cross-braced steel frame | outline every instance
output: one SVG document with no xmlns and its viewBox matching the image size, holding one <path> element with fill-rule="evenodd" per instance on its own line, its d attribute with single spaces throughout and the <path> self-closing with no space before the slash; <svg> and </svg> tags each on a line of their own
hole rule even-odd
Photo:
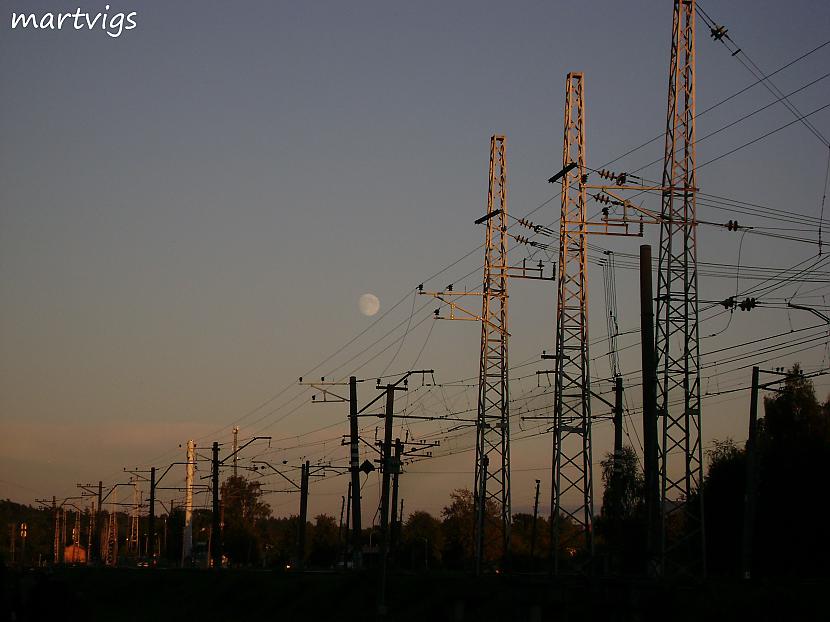
<svg viewBox="0 0 830 622">
<path fill-rule="evenodd" d="M 695 0 L 675 0 L 674 4 L 664 162 L 658 278 L 656 330 L 656 351 L 658 378 L 658 414 L 662 423 L 662 433 L 659 437 L 659 460 L 661 495 L 661 567 L 663 572 L 705 574 L 704 532 L 701 489 L 702 464 L 696 240 L 695 105 Z"/>
<path fill-rule="evenodd" d="M 480 362 L 474 495 L 475 505 L 475 556 L 477 573 L 481 571 L 481 563 L 493 539 L 502 556 L 509 553 L 511 513 L 510 476 L 508 353 L 507 172 L 505 154 L 506 137 L 502 135 L 493 135 L 491 139 L 487 209 L 488 218 L 486 223 L 485 258 L 482 297 Z M 496 525 L 486 525 L 490 519 L 487 506 L 496 508 Z"/>
<path fill-rule="evenodd" d="M 587 240 L 586 207 L 585 129 L 583 75 L 580 71 L 567 74 L 564 126 L 563 169 L 572 163 L 577 164 L 562 177 L 558 286 L 556 328 L 553 459 L 552 529 L 555 572 L 560 570 L 562 548 L 568 548 L 575 554 L 582 548 L 590 560 L 593 554 L 592 524 L 593 514 L 590 382 L 588 347 L 587 284 L 587 267 L 586 244 Z M 575 533 L 569 528 L 570 536 L 564 537 L 566 521 L 576 528 Z"/>
</svg>

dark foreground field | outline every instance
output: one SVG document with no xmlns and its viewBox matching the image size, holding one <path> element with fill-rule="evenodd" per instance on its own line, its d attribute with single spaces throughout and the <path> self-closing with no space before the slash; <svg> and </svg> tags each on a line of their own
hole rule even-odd
<svg viewBox="0 0 830 622">
<path fill-rule="evenodd" d="M 65 622 L 192 620 L 368 621 L 378 619 L 376 604 L 376 574 L 296 573 L 229 570 L 218 572 L 194 570 L 65 568 L 50 571 L 4 572 L 2 620 L 22 621 L 57 620 Z M 696 586 L 673 586 L 625 580 L 561 580 L 554 583 L 542 576 L 487 576 L 477 580 L 465 575 L 421 574 L 394 574 L 389 577 L 388 620 L 402 621 L 587 621 L 692 620 L 708 622 L 721 619 L 762 621 L 827 619 L 825 605 L 830 581 L 783 581 L 756 583 L 712 581 Z"/>
</svg>

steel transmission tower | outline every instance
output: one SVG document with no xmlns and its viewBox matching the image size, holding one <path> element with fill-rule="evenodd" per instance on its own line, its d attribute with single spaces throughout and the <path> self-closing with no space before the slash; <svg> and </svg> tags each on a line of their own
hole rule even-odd
<svg viewBox="0 0 830 622">
<path fill-rule="evenodd" d="M 555 362 L 552 522 L 555 570 L 559 569 L 559 552 L 563 521 L 568 520 L 575 524 L 584 539 L 584 547 L 589 556 L 593 555 L 592 523 L 593 516 L 590 377 L 588 346 L 587 285 L 587 262 L 586 249 L 587 235 L 586 208 L 585 129 L 583 75 L 580 71 L 567 74 L 564 126 L 563 170 L 567 171 L 562 178 Z"/>
<path fill-rule="evenodd" d="M 436 309 L 436 319 L 476 321 L 481 323 L 480 371 L 476 425 L 476 454 L 474 472 L 474 533 L 476 574 L 480 573 L 488 552 L 497 549 L 500 557 L 509 557 L 511 513 L 510 481 L 508 344 L 508 282 L 510 278 L 518 278 L 550 281 L 554 278 L 544 276 L 544 261 L 535 266 L 509 265 L 507 239 L 512 238 L 520 243 L 546 247 L 528 239 L 508 233 L 506 139 L 505 135 L 492 135 L 490 143 L 490 154 L 487 213 L 474 223 L 486 225 L 483 288 L 480 292 L 455 292 L 450 285 L 442 292 L 427 292 L 419 285 L 420 293 L 433 296 L 450 307 L 450 317 L 441 317 Z M 482 296 L 481 315 L 460 306 L 452 299 L 461 296 Z"/>
<path fill-rule="evenodd" d="M 498 520 L 492 535 L 500 544 L 503 556 L 509 552 L 511 512 L 510 482 L 508 341 L 507 173 L 505 155 L 505 135 L 495 135 L 491 137 L 485 244 L 485 257 L 482 296 L 480 368 L 476 430 L 477 434 L 474 497 L 476 527 L 475 531 L 476 567 L 478 573 L 486 551 L 486 542 L 489 538 L 487 504 L 495 505 Z"/>
<path fill-rule="evenodd" d="M 661 564 L 664 573 L 682 570 L 705 575 L 702 499 L 699 493 L 702 480 L 702 462 L 696 245 L 695 100 L 695 0 L 675 0 L 674 4 L 669 81 L 658 271 L 656 334 L 656 352 L 658 379 L 658 415 L 663 422 L 662 433 L 658 443 L 662 509 Z"/>
</svg>

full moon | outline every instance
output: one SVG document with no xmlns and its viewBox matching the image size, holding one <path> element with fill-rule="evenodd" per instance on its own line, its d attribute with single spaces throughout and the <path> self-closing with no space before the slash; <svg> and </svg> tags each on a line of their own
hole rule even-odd
<svg viewBox="0 0 830 622">
<path fill-rule="evenodd" d="M 380 310 L 380 301 L 376 296 L 370 293 L 367 293 L 360 296 L 358 304 L 360 312 L 364 315 L 370 317 L 375 315 Z"/>
</svg>

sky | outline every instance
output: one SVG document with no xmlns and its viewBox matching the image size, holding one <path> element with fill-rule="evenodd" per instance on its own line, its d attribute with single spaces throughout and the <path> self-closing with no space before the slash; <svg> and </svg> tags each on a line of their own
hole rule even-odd
<svg viewBox="0 0 830 622">
<path fill-rule="evenodd" d="M 186 440 L 195 438 L 204 456 L 214 440 L 227 452 L 234 424 L 242 439 L 271 435 L 245 448 L 241 467 L 253 458 L 291 467 L 303 460 L 344 465 L 347 405 L 314 403 L 296 379 L 361 377 L 360 403 L 376 398 L 375 378 L 416 368 L 435 369 L 434 379 L 415 377 L 395 408 L 423 416 L 459 413 L 475 406 L 480 331 L 474 323 L 432 321 L 435 303 L 413 293 L 416 285 L 476 289 L 480 285 L 483 231 L 472 222 L 485 212 L 490 135 L 507 135 L 509 213 L 555 227 L 560 204 L 547 178 L 560 169 L 565 76 L 571 70 L 585 74 L 588 165 L 597 168 L 664 132 L 672 3 L 666 0 L 559 2 L 453 2 L 109 1 L 109 14 L 135 12 L 136 27 L 112 38 L 102 29 L 11 29 L 13 12 L 104 12 L 105 1 L 1 1 L 0 19 L 0 496 L 23 502 L 77 494 L 76 483 L 128 481 L 125 468 L 161 467 L 183 459 Z M 823 320 L 808 312 L 783 309 L 786 299 L 822 310 L 830 276 L 816 243 L 829 149 L 799 122 L 724 156 L 796 118 L 779 102 L 698 143 L 700 191 L 760 206 L 750 215 L 709 198 L 697 207 L 700 220 L 757 227 L 746 234 L 708 225 L 699 227 L 698 260 L 719 264 L 700 276 L 702 380 L 703 406 L 704 441 L 746 438 L 748 402 L 748 387 L 751 364 L 784 368 L 800 361 L 808 372 L 830 367 Z M 697 92 L 699 112 L 756 82 L 740 57 L 770 73 L 828 41 L 830 5 L 816 0 L 708 2 L 701 5 L 743 51 L 735 58 L 698 23 Z M 542 505 L 549 504 L 551 439 L 540 422 L 520 419 L 551 404 L 538 355 L 554 348 L 555 283 L 511 282 L 510 299 L 514 512 L 532 508 L 534 479 L 542 479 Z M 454 488 L 472 486 L 473 432 L 430 420 L 397 426 L 396 436 L 442 441 L 430 459 L 408 465 L 400 487 L 407 509 L 439 513 Z M 591 243 L 615 253 L 620 354 L 627 390 L 627 439 L 638 451 L 639 279 L 630 257 L 642 243 L 659 244 L 653 227 L 640 238 L 592 238 Z M 774 82 L 803 114 L 830 103 L 830 44 L 773 76 Z M 592 374 L 597 391 L 610 387 L 603 270 L 594 262 L 588 271 Z M 809 282 L 786 282 L 758 296 L 768 306 L 718 315 L 713 302 L 755 286 L 753 267 L 767 276 L 799 264 L 812 269 Z M 699 140 L 777 99 L 758 84 L 698 118 Z M 331 476 L 312 483 L 309 512 L 338 515 L 347 478 Z M 660 139 L 612 164 L 640 175 L 659 180 L 664 145 Z M 594 468 L 612 445 L 610 426 L 599 422 L 594 431 Z M 272 492 L 266 498 L 279 516 L 297 512 L 298 495 Z M 379 483 L 373 474 L 364 483 L 365 520 L 371 520 Z M 380 312 L 372 318 L 359 313 L 358 299 L 367 292 L 380 298 Z M 821 134 L 830 136 L 830 112 L 822 110 L 808 117 Z M 166 485 L 180 486 L 184 469 L 174 466 Z M 819 398 L 830 394 L 830 381 L 815 378 Z M 282 490 L 277 478 L 262 478 L 264 490 Z M 365 437 L 373 443 L 375 422 L 366 420 Z M 180 503 L 181 492 L 170 490 L 161 499 Z M 767 354 L 752 352 L 767 344 L 783 346 Z M 510 257 L 528 258 L 527 248 L 516 247 Z M 771 221 L 769 207 L 788 214 Z"/>
</svg>

